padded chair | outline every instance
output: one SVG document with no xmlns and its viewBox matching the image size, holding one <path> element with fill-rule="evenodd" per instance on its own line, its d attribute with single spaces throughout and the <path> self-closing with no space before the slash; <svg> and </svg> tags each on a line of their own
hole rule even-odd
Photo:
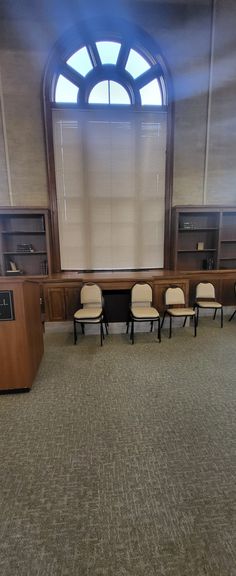
<svg viewBox="0 0 236 576">
<path fill-rule="evenodd" d="M 185 326 L 187 318 L 193 319 L 194 325 L 194 336 L 198 335 L 197 334 L 197 322 L 195 310 L 193 308 L 185 306 L 185 295 L 183 289 L 177 286 L 166 288 L 165 297 L 165 301 L 166 309 L 163 316 L 162 323 L 161 327 L 163 327 L 166 315 L 170 316 L 169 317 L 169 339 L 172 335 L 172 319 L 177 318 L 184 317 L 183 327 Z"/>
<path fill-rule="evenodd" d="M 74 313 L 74 345 L 77 341 L 77 324 L 81 325 L 83 335 L 86 332 L 84 328 L 85 324 L 100 324 L 100 341 L 102 347 L 104 336 L 103 323 L 105 323 L 106 333 L 108 333 L 107 324 L 104 319 L 103 301 L 101 288 L 97 284 L 91 283 L 87 283 L 82 286 L 80 294 L 80 299 L 82 307 Z"/>
<path fill-rule="evenodd" d="M 131 290 L 130 318 L 131 324 L 131 330 L 130 339 L 132 340 L 132 344 L 134 344 L 134 326 L 135 322 L 150 322 L 151 326 L 150 331 L 152 331 L 154 322 L 157 321 L 158 325 L 158 339 L 161 343 L 161 337 L 160 316 L 158 310 L 152 306 L 152 287 L 147 283 L 141 283 L 135 283 Z M 129 321 L 127 324 L 127 334 L 129 330 Z"/>
<path fill-rule="evenodd" d="M 197 325 L 199 320 L 199 313 L 200 309 L 211 309 L 215 311 L 213 317 L 215 320 L 217 310 L 221 310 L 221 329 L 223 326 L 223 308 L 222 304 L 216 301 L 215 296 L 215 288 L 213 284 L 209 282 L 200 282 L 196 287 L 196 298 L 194 307 L 197 309 Z"/>
<path fill-rule="evenodd" d="M 236 308 L 230 317 L 229 320 L 230 322 L 234 317 L 236 313 Z M 235 295 L 236 297 L 236 282 L 234 285 L 234 289 Z"/>
</svg>

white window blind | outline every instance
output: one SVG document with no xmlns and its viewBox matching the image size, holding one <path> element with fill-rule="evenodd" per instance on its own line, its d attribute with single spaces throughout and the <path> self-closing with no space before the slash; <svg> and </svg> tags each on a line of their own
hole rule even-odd
<svg viewBox="0 0 236 576">
<path fill-rule="evenodd" d="M 165 174 L 166 130 L 166 112 L 146 112 L 104 110 L 97 111 L 61 110 L 53 110 L 53 131 L 59 227 L 61 263 L 62 270 L 97 270 L 157 268 L 163 268 L 164 238 Z"/>
</svg>

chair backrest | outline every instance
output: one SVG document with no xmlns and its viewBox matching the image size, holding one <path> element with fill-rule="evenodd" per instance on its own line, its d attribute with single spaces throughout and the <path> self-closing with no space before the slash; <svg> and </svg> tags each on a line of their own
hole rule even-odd
<svg viewBox="0 0 236 576">
<path fill-rule="evenodd" d="M 84 284 L 81 289 L 80 296 L 80 300 L 82 305 L 85 307 L 101 306 L 102 304 L 102 292 L 100 287 L 96 284 L 92 283 L 87 283 L 89 284 Z"/>
<path fill-rule="evenodd" d="M 213 284 L 208 282 L 200 282 L 196 287 L 196 300 L 203 299 L 215 299 L 215 289 Z"/>
<path fill-rule="evenodd" d="M 181 305 L 185 305 L 185 297 L 183 289 L 179 287 L 168 287 L 165 293 L 165 303 L 167 306 L 171 306 L 176 305 L 174 306 Z"/>
<path fill-rule="evenodd" d="M 152 302 L 152 290 L 151 286 L 147 283 L 137 283 L 132 287 L 131 292 L 131 301 L 132 305 L 134 304 L 142 306 L 151 306 Z"/>
</svg>

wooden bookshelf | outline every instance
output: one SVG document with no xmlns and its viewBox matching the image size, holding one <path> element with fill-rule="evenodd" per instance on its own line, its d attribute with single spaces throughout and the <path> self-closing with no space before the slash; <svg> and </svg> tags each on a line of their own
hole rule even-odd
<svg viewBox="0 0 236 576">
<path fill-rule="evenodd" d="M 48 210 L 44 209 L 18 208 L 0 208 L 0 259 L 1 275 L 11 277 L 24 275 L 31 276 L 46 276 L 51 273 L 50 241 L 49 220 Z"/>
<path fill-rule="evenodd" d="M 171 267 L 175 270 L 233 269 L 236 268 L 236 207 L 190 206 L 175 206 L 172 211 L 171 257 Z"/>
</svg>

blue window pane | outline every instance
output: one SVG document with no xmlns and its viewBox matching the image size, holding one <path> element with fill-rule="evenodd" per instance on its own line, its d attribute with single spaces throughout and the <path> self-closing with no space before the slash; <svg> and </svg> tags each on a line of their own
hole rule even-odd
<svg viewBox="0 0 236 576">
<path fill-rule="evenodd" d="M 60 75 L 57 82 L 55 94 L 55 101 L 58 102 L 71 103 L 75 103 L 77 102 L 78 94 L 78 87 L 76 86 L 62 75 Z"/>
<path fill-rule="evenodd" d="M 111 64 L 115 65 L 116 64 L 121 45 L 120 43 L 109 41 L 99 41 L 101 42 L 96 42 L 96 44 L 102 64 Z"/>
<path fill-rule="evenodd" d="M 130 104 L 130 99 L 128 94 L 126 90 L 123 86 L 116 82 L 112 81 L 110 81 L 110 103 L 113 104 Z"/>
<path fill-rule="evenodd" d="M 139 53 L 132 49 L 131 48 L 129 55 L 125 68 L 132 76 L 134 78 L 136 78 L 149 69 L 150 69 L 150 65 L 148 63 Z"/>
<path fill-rule="evenodd" d="M 99 83 L 95 85 L 91 92 L 89 96 L 89 103 L 94 104 L 108 104 L 109 102 L 109 97 L 108 82 L 107 80 Z"/>
<path fill-rule="evenodd" d="M 93 67 L 88 51 L 86 47 L 84 47 L 80 49 L 75 53 L 67 60 L 67 64 L 69 65 L 83 76 L 87 76 L 86 75 Z"/>
<path fill-rule="evenodd" d="M 141 101 L 142 105 L 162 105 L 162 96 L 159 84 L 157 80 L 153 80 L 142 88 L 140 90 Z"/>
</svg>

